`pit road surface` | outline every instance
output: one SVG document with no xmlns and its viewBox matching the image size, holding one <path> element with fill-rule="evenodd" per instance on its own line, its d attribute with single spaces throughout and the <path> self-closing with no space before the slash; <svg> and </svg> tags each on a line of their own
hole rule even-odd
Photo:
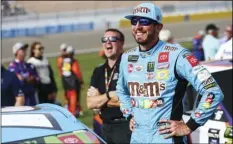
<svg viewBox="0 0 233 144">
<path fill-rule="evenodd" d="M 12 48 L 13 45 L 17 42 L 21 42 L 30 44 L 34 41 L 40 41 L 45 48 L 45 53 L 49 56 L 56 56 L 59 52 L 59 47 L 62 42 L 72 45 L 78 52 L 79 53 L 91 52 L 96 51 L 101 48 L 102 45 L 100 40 L 104 33 L 104 30 L 95 30 L 97 31 L 83 32 L 78 32 L 68 33 L 49 35 L 38 37 L 27 37 L 7 39 L 2 40 L 1 49 L 1 56 L 2 62 L 6 62 L 13 59 Z M 217 25 L 220 29 L 220 34 L 223 34 L 225 29 L 226 25 L 231 24 L 232 24 L 232 19 L 220 19 L 218 20 L 199 21 L 193 22 L 186 22 L 171 24 L 166 24 L 165 23 L 164 28 L 170 30 L 175 39 L 186 39 L 194 36 L 198 30 L 202 29 L 204 30 L 206 25 L 210 23 L 213 23 Z M 126 41 L 125 42 L 125 47 L 132 47 L 136 45 L 136 44 L 133 37 L 131 33 L 131 28 L 126 28 L 128 29 L 121 29 L 125 36 Z M 30 51 L 29 49 L 28 52 Z"/>
</svg>

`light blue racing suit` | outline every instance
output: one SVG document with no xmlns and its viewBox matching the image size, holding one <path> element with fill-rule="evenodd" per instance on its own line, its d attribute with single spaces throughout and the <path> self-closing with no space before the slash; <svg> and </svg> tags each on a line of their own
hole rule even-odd
<svg viewBox="0 0 233 144">
<path fill-rule="evenodd" d="M 216 82 L 207 69 L 200 65 L 197 59 L 185 48 L 166 43 L 162 41 L 160 41 L 151 49 L 144 52 L 140 51 L 139 47 L 134 48 L 127 51 L 123 54 L 120 66 L 120 72 L 117 87 L 117 95 L 119 99 L 121 107 L 121 110 L 126 118 L 133 114 L 136 124 L 135 129 L 132 134 L 131 139 L 131 143 L 174 143 L 187 142 L 185 137 L 173 137 L 165 140 L 162 135 L 159 134 L 157 125 L 160 119 L 182 120 L 183 109 L 182 102 L 187 83 L 190 82 L 197 92 L 202 95 L 201 100 L 195 112 L 191 114 L 190 120 L 185 124 L 193 131 L 206 122 L 216 110 L 218 105 L 223 99 L 223 93 Z"/>
</svg>

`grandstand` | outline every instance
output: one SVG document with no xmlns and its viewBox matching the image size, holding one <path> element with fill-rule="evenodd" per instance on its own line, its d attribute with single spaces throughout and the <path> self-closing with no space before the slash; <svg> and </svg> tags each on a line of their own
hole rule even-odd
<svg viewBox="0 0 233 144">
<path fill-rule="evenodd" d="M 95 10 L 100 9 L 115 8 L 132 7 L 142 2 L 140 1 L 14 1 L 17 3 L 23 6 L 27 11 L 40 13 L 44 13 L 63 12 L 69 11 L 84 10 Z M 180 1 L 149 1 L 155 3 L 159 6 L 166 4 L 180 4 L 186 3 L 188 2 Z"/>
</svg>

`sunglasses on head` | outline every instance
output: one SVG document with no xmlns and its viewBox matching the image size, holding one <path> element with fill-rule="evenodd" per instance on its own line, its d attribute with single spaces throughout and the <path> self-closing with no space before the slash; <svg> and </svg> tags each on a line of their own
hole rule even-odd
<svg viewBox="0 0 233 144">
<path fill-rule="evenodd" d="M 137 26 L 138 21 L 140 25 L 147 26 L 154 23 L 157 24 L 157 22 L 153 20 L 146 18 L 132 18 L 131 20 L 131 24 L 135 26 L 136 24 Z"/>
<path fill-rule="evenodd" d="M 103 42 L 101 43 L 105 43 L 109 40 L 111 42 L 116 42 L 118 39 L 120 42 L 120 38 L 119 38 L 115 36 L 112 36 L 108 37 L 102 37 L 101 41 Z"/>
</svg>

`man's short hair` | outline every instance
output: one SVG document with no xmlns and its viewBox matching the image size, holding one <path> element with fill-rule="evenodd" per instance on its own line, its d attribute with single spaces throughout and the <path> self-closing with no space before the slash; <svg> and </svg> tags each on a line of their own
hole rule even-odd
<svg viewBox="0 0 233 144">
<path fill-rule="evenodd" d="M 119 34 L 120 36 L 120 40 L 124 42 L 125 40 L 124 34 L 119 30 L 114 28 L 110 28 L 106 30 L 105 33 L 111 31 L 111 32 L 115 32 Z"/>
</svg>

